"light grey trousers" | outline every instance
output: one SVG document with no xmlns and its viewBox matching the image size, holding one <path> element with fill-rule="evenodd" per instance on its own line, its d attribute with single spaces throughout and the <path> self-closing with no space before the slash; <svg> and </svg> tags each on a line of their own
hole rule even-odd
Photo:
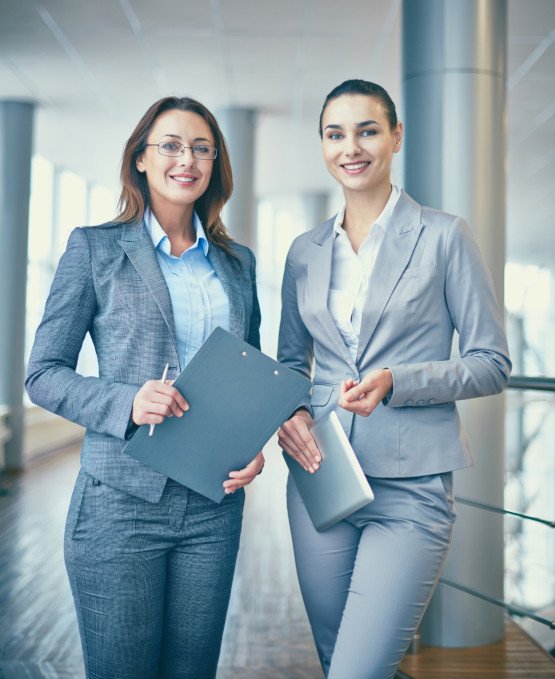
<svg viewBox="0 0 555 679">
<path fill-rule="evenodd" d="M 437 583 L 449 548 L 455 516 L 451 472 L 438 475 L 396 479 L 368 478 L 375 496 L 373 502 L 321 534 L 315 530 L 292 478 L 288 480 L 287 501 L 297 572 L 303 598 L 324 673 L 328 679 L 392 679 L 408 647 Z"/>
</svg>

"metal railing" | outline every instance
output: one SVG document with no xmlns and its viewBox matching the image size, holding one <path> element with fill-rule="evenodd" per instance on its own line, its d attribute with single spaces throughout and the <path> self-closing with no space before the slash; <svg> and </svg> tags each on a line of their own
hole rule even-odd
<svg viewBox="0 0 555 679">
<path fill-rule="evenodd" d="M 517 375 L 510 376 L 508 387 L 509 389 L 528 390 L 535 390 L 551 392 L 555 392 L 555 378 L 547 377 L 532 377 Z"/>
<path fill-rule="evenodd" d="M 555 621 L 544 618 L 530 611 L 485 594 L 448 578 L 442 576 L 439 581 L 446 585 L 464 592 L 485 601 L 505 609 L 512 615 L 529 618 L 547 626 L 555 630 Z"/>
<path fill-rule="evenodd" d="M 555 520 L 551 520 L 533 516 L 524 513 L 511 510 L 486 503 L 473 500 L 459 496 L 455 496 L 456 502 L 488 511 L 516 517 L 525 520 L 536 522 L 551 528 L 555 528 Z"/>
<path fill-rule="evenodd" d="M 531 611 L 496 598 L 445 577 L 441 577 L 439 582 L 505 609 L 512 615 L 519 617 L 525 617 L 547 626 L 551 629 L 555 629 L 555 621 L 539 616 Z M 483 510 L 513 516 L 522 520 L 535 522 L 550 528 L 555 528 L 555 520 L 547 519 L 531 515 L 463 497 L 455 496 L 457 502 Z M 532 377 L 515 375 L 510 378 L 508 388 L 518 390 L 530 390 L 550 392 L 555 392 L 555 378 L 543 377 Z"/>
</svg>

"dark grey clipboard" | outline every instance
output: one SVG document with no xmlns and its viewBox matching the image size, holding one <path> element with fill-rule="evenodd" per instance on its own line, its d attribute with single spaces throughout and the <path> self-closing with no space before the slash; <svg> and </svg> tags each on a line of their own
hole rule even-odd
<svg viewBox="0 0 555 679">
<path fill-rule="evenodd" d="M 305 397 L 312 385 L 310 381 L 298 373 L 285 367 L 243 341 L 218 326 L 176 380 L 174 385 L 188 401 L 190 408 L 181 418 L 169 417 L 156 427 L 152 437 L 148 437 L 149 425 L 142 425 L 124 448 L 125 453 L 214 501 L 219 502 L 224 498 L 223 481 L 227 479 L 230 471 L 242 469 L 250 462 Z"/>
</svg>

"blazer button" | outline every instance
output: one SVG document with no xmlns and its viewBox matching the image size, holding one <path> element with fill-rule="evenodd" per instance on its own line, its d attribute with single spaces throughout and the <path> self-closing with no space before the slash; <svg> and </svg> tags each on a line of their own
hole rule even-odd
<svg viewBox="0 0 555 679">
<path fill-rule="evenodd" d="M 426 403 L 426 401 L 421 399 L 419 400 L 417 400 L 417 405 L 420 406 L 425 405 Z"/>
<path fill-rule="evenodd" d="M 410 399 L 409 399 L 405 401 L 405 405 L 410 406 L 414 405 L 414 400 Z"/>
<path fill-rule="evenodd" d="M 429 398 L 431 399 L 428 399 L 427 403 L 430 404 L 431 404 L 435 403 L 435 399 L 433 398 Z"/>
</svg>

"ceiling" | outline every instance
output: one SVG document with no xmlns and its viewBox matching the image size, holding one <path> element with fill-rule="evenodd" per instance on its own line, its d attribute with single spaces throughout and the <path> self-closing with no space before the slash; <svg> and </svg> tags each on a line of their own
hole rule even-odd
<svg viewBox="0 0 555 679">
<path fill-rule="evenodd" d="M 117 169 L 124 141 L 144 111 L 157 98 L 168 94 L 193 95 L 214 111 L 227 106 L 253 107 L 257 112 L 256 192 L 260 197 L 316 190 L 332 191 L 333 185 L 322 166 L 316 125 L 323 97 L 334 85 L 348 77 L 362 77 L 382 83 L 401 106 L 401 0 L 235 0 L 207 0 L 203 2 L 156 0 L 0 0 L 0 98 L 31 98 L 38 102 L 35 149 L 48 159 L 89 179 L 117 190 Z M 508 236 L 509 255 L 514 259 L 555 263 L 555 67 L 555 0 L 509 0 L 509 129 Z"/>
</svg>

